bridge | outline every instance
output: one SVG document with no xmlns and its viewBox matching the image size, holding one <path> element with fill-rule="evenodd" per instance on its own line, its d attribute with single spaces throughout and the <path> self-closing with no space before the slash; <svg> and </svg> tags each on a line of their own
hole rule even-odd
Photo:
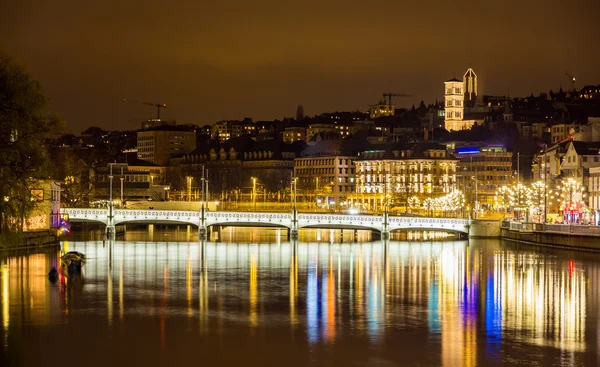
<svg viewBox="0 0 600 367">
<path fill-rule="evenodd" d="M 114 226 L 129 223 L 141 223 L 156 224 L 165 223 L 195 225 L 199 230 L 199 238 L 206 239 L 206 228 L 214 226 L 230 226 L 277 227 L 289 229 L 292 238 L 297 237 L 298 230 L 304 228 L 322 228 L 365 229 L 380 232 L 385 239 L 392 230 L 432 230 L 451 231 L 465 234 L 469 234 L 470 228 L 470 220 L 459 218 L 437 218 L 392 216 L 387 214 L 375 215 L 299 213 L 295 212 L 283 213 L 252 212 L 212 211 L 147 210 L 115 209 L 110 210 L 104 209 L 80 208 L 62 208 L 62 214 L 68 214 L 70 222 L 99 222 L 107 226 L 107 236 L 114 236 Z"/>
</svg>

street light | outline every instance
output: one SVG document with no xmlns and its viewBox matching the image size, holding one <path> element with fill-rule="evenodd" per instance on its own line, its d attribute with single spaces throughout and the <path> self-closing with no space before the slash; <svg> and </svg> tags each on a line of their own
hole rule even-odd
<svg viewBox="0 0 600 367">
<path fill-rule="evenodd" d="M 473 204 L 472 205 L 474 215 L 474 219 L 477 219 L 477 213 L 479 205 L 478 204 L 478 181 L 476 177 L 472 175 L 471 179 L 475 181 L 475 203 Z"/>
<path fill-rule="evenodd" d="M 190 202 L 191 200 L 191 188 L 192 176 L 186 176 L 187 182 L 187 201 Z"/>
</svg>

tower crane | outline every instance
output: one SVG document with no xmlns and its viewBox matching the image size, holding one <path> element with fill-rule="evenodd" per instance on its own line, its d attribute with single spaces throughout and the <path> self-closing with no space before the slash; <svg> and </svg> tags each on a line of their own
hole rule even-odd
<svg viewBox="0 0 600 367">
<path fill-rule="evenodd" d="M 565 75 L 571 80 L 572 85 L 572 89 L 575 90 L 575 84 L 576 78 L 568 73 L 569 72 L 565 71 Z"/>
<path fill-rule="evenodd" d="M 390 111 L 392 107 L 392 97 L 410 97 L 414 96 L 410 94 L 398 93 L 383 93 L 383 95 L 384 101 L 387 97 L 388 101 L 388 104 Z"/>
<path fill-rule="evenodd" d="M 166 108 L 167 106 L 166 104 L 162 103 L 143 102 L 143 101 L 132 100 L 124 99 L 124 102 L 129 103 L 134 103 L 147 105 L 152 106 L 157 108 L 157 119 L 160 120 L 160 109 L 162 108 Z"/>
</svg>

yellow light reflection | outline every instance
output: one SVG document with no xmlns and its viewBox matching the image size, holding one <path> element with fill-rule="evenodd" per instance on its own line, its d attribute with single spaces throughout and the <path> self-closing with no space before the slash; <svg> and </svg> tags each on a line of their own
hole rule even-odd
<svg viewBox="0 0 600 367">
<path fill-rule="evenodd" d="M 0 275 L 2 278 L 2 314 L 3 336 L 3 343 L 6 347 L 7 344 L 8 332 L 10 321 L 10 313 L 9 284 L 9 271 L 8 264 L 5 262 L 0 269 Z"/>
<path fill-rule="evenodd" d="M 289 287 L 290 317 L 290 322 L 292 326 L 298 324 L 298 320 L 296 312 L 296 307 L 298 292 L 298 263 L 297 256 L 293 255 L 291 259 Z"/>
<path fill-rule="evenodd" d="M 254 252 L 250 257 L 250 270 L 249 293 L 249 298 L 250 308 L 249 312 L 250 324 L 254 327 L 258 326 L 257 320 L 258 318 L 257 311 L 257 256 Z"/>
</svg>

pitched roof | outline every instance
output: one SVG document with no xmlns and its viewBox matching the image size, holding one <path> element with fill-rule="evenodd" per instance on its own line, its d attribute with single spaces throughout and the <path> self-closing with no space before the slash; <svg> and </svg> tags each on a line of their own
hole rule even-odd
<svg viewBox="0 0 600 367">
<path fill-rule="evenodd" d="M 447 82 L 462 82 L 462 80 L 460 80 L 455 77 L 453 77 L 453 78 L 446 81 Z"/>
<path fill-rule="evenodd" d="M 600 153 L 600 142 L 591 142 L 577 141 L 573 141 L 572 144 L 578 155 L 599 155 Z"/>
</svg>

